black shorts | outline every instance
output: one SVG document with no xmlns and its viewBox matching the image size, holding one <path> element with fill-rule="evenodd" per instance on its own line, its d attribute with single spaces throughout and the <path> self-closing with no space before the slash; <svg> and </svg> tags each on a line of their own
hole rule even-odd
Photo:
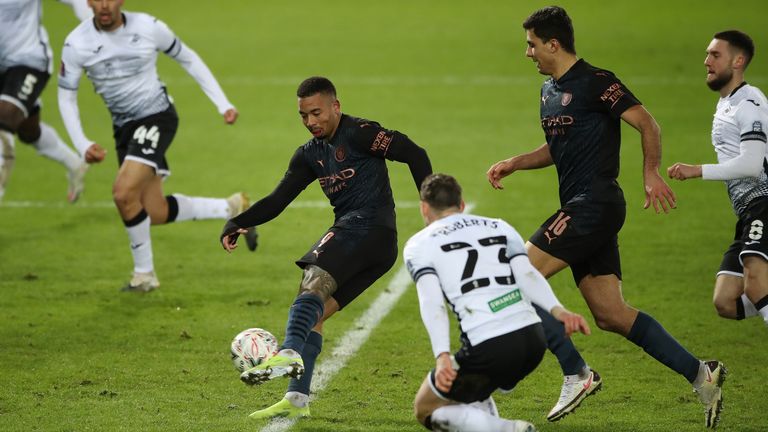
<svg viewBox="0 0 768 432">
<path fill-rule="evenodd" d="M 762 197 L 752 200 L 737 222 L 733 242 L 725 252 L 717 275 L 724 274 L 738 276 L 743 276 L 743 256 L 748 255 L 756 255 L 768 260 L 768 241 L 764 241 L 764 233 L 768 234 L 768 204 L 768 197 Z"/>
<path fill-rule="evenodd" d="M 597 276 L 614 274 L 621 280 L 621 269 L 617 235 L 625 220 L 626 209 L 624 204 L 597 203 L 581 201 L 567 204 L 547 220 L 530 238 L 530 242 L 547 253 L 568 263 L 572 272 L 573 278 L 577 285 L 587 275 Z"/>
<path fill-rule="evenodd" d="M 519 381 L 529 374 L 540 364 L 547 347 L 543 327 L 539 322 L 510 333 L 487 340 L 476 346 L 472 346 L 462 338 L 462 346 L 455 355 L 455 359 L 459 366 L 456 378 L 449 392 L 445 393 L 435 387 L 435 370 L 430 371 L 429 378 L 430 387 L 439 398 L 465 403 L 470 403 L 486 399 L 497 389 L 508 391 L 513 389 Z"/>
<path fill-rule="evenodd" d="M 0 99 L 11 103 L 20 109 L 24 113 L 24 117 L 27 118 L 35 114 L 39 111 L 39 104 L 38 100 L 50 77 L 47 72 L 24 66 L 16 66 L 8 69 L 0 75 Z"/>
<path fill-rule="evenodd" d="M 334 279 L 339 287 L 332 296 L 338 303 L 341 309 L 352 301 L 388 271 L 394 264 L 398 255 L 397 235 L 396 231 L 388 227 L 376 226 L 364 229 L 349 229 L 333 225 L 312 247 L 305 255 L 296 262 L 299 267 L 304 268 L 309 265 L 314 265 L 328 272 Z"/>
<path fill-rule="evenodd" d="M 170 146 L 178 128 L 178 116 L 172 103 L 166 110 L 137 120 L 130 121 L 119 127 L 114 127 L 114 136 L 119 166 L 127 159 L 136 161 L 153 167 L 158 175 L 166 176 L 170 175 L 170 168 L 164 155 Z"/>
</svg>

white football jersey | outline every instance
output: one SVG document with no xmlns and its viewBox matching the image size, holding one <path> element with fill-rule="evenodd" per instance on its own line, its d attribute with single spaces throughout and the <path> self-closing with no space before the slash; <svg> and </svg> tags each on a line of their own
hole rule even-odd
<svg viewBox="0 0 768 432">
<path fill-rule="evenodd" d="M 518 232 L 505 221 L 467 214 L 454 214 L 434 222 L 410 238 L 404 248 L 404 259 L 414 281 L 427 274 L 435 274 L 438 278 L 445 298 L 456 315 L 462 331 L 473 346 L 488 339 L 508 333 L 541 321 L 530 303 L 516 284 L 509 262 L 512 257 L 526 254 L 524 243 Z"/>
<path fill-rule="evenodd" d="M 768 102 L 765 96 L 758 88 L 745 84 L 728 96 L 719 99 L 714 117 L 712 129 L 712 143 L 716 152 L 719 163 L 723 163 L 736 157 L 740 154 L 740 142 L 746 140 L 759 140 L 766 144 L 766 128 L 768 128 Z M 726 180 L 727 189 L 734 209 L 737 215 L 744 211 L 749 203 L 755 198 L 768 195 L 768 177 L 764 168 L 758 177 L 750 177 L 730 180 Z M 765 159 L 762 164 L 766 166 Z"/>
<path fill-rule="evenodd" d="M 124 12 L 124 25 L 111 32 L 100 31 L 92 20 L 83 21 L 66 38 L 62 54 L 62 61 L 59 77 L 59 87 L 70 90 L 77 90 L 83 69 L 91 81 L 95 90 L 103 99 L 111 112 L 114 124 L 119 126 L 129 121 L 145 117 L 166 110 L 170 104 L 165 88 L 158 75 L 156 65 L 158 51 L 162 51 L 172 57 L 176 56 L 181 48 L 181 43 L 165 23 L 148 14 Z"/>
<path fill-rule="evenodd" d="M 0 0 L 0 73 L 11 67 L 18 66 L 25 66 L 52 73 L 52 52 L 49 42 L 48 35 L 42 24 L 42 5 L 41 0 Z"/>
</svg>

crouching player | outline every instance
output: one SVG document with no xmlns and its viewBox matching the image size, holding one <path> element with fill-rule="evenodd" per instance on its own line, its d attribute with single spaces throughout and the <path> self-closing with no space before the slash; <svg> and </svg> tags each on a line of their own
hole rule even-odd
<svg viewBox="0 0 768 432">
<path fill-rule="evenodd" d="M 539 365 L 547 346 L 543 328 L 531 302 L 536 303 L 562 322 L 568 335 L 576 331 L 589 334 L 590 330 L 584 318 L 563 308 L 555 296 L 546 280 L 531 264 L 526 254 L 523 240 L 516 230 L 503 220 L 465 214 L 460 185 L 452 176 L 434 173 L 426 178 L 420 189 L 420 211 L 427 226 L 408 240 L 404 250 L 404 258 L 417 287 L 421 316 L 429 335 L 436 360 L 435 368 L 428 374 L 416 396 L 414 404 L 416 417 L 427 429 L 439 431 L 535 431 L 535 427 L 527 421 L 500 419 L 490 393 L 498 389 L 508 391 Z M 453 357 L 450 353 L 449 322 L 443 298 L 455 313 L 461 328 L 461 347 Z"/>
</svg>

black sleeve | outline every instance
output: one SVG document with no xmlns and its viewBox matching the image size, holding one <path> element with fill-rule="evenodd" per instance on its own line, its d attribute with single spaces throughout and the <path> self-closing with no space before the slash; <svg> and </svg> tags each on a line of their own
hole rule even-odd
<svg viewBox="0 0 768 432">
<path fill-rule="evenodd" d="M 432 171 L 431 163 L 426 151 L 411 140 L 408 136 L 397 131 L 384 129 L 375 123 L 362 125 L 355 135 L 353 142 L 357 149 L 375 156 L 408 164 L 417 189 L 420 190 L 421 183 Z"/>
<path fill-rule="evenodd" d="M 317 177 L 305 160 L 301 146 L 294 154 L 283 178 L 272 193 L 255 203 L 247 210 L 229 221 L 241 228 L 246 228 L 266 223 L 276 217 Z"/>
<path fill-rule="evenodd" d="M 594 96 L 594 101 L 598 106 L 601 111 L 607 112 L 615 118 L 619 118 L 626 110 L 641 103 L 625 85 L 613 74 L 607 71 L 597 71 L 591 82 L 591 92 Z"/>
</svg>

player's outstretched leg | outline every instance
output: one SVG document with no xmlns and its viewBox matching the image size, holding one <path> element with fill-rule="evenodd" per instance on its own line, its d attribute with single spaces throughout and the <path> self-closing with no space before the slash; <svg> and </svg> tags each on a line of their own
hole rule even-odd
<svg viewBox="0 0 768 432">
<path fill-rule="evenodd" d="M 303 361 L 304 371 L 300 378 L 295 378 L 291 379 L 287 392 L 281 401 L 267 408 L 252 413 L 249 417 L 253 419 L 258 419 L 274 417 L 301 417 L 310 415 L 309 406 L 309 398 L 311 381 L 315 363 L 318 356 L 321 351 L 323 338 L 321 333 L 313 330 L 309 334 L 303 348 L 301 357 Z"/>
<path fill-rule="evenodd" d="M 715 361 L 701 362 L 684 348 L 654 319 L 643 312 L 639 312 L 626 338 L 641 347 L 654 358 L 685 377 L 693 386 L 701 401 L 705 406 L 705 426 L 712 429 L 717 425 L 722 407 L 722 385 L 725 379 L 726 371 L 722 363 Z"/>
<path fill-rule="evenodd" d="M 241 374 L 240 379 L 245 383 L 249 385 L 257 385 L 276 378 L 283 376 L 294 378 L 299 378 L 304 372 L 304 367 L 302 358 L 300 354 L 292 349 L 281 349 L 277 354 L 261 364 L 247 370 Z"/>
<path fill-rule="evenodd" d="M 305 293 L 297 296 L 289 312 L 285 339 L 280 350 L 276 355 L 259 365 L 247 370 L 241 374 L 241 380 L 249 385 L 259 384 L 281 376 L 286 376 L 298 379 L 304 372 L 304 363 L 301 354 L 304 350 L 311 331 L 323 315 L 324 309 L 324 302 L 319 296 L 309 293 Z"/>
<path fill-rule="evenodd" d="M 723 407 L 722 386 L 726 378 L 727 371 L 723 363 L 715 360 L 701 362 L 700 372 L 693 384 L 695 392 L 704 406 L 705 418 L 705 427 L 714 429 L 718 425 L 720 418 L 720 414 Z"/>
<path fill-rule="evenodd" d="M 537 313 L 541 319 L 547 341 L 548 349 L 557 357 L 564 375 L 564 380 L 558 401 L 548 414 L 547 419 L 552 422 L 557 421 L 574 411 L 586 397 L 596 393 L 602 388 L 602 381 L 600 376 L 597 372 L 590 369 L 570 339 L 566 337 L 563 325 L 550 314 L 538 306 L 534 305 Z"/>
</svg>

